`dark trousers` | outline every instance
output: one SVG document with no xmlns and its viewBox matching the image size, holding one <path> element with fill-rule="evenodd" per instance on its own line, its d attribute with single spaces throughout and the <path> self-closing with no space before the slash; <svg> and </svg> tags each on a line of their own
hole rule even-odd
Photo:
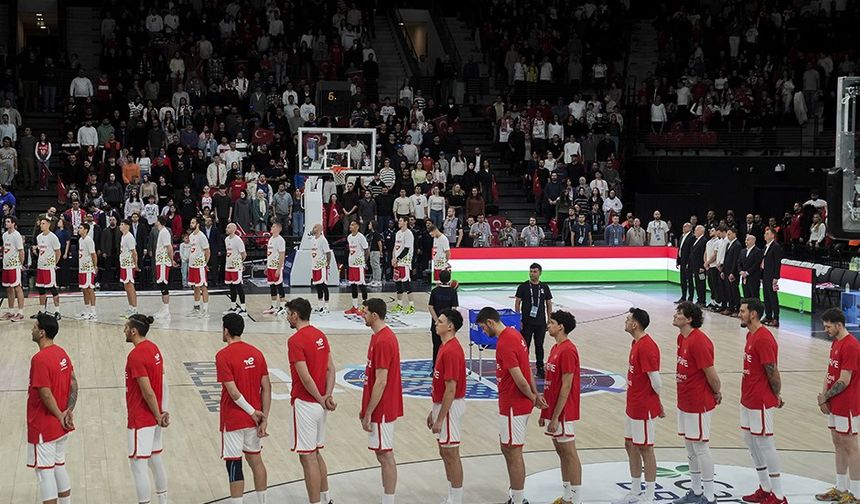
<svg viewBox="0 0 860 504">
<path fill-rule="evenodd" d="M 542 325 L 529 323 L 523 323 L 522 330 L 522 334 L 525 340 L 527 348 L 529 348 L 533 339 L 535 343 L 535 355 L 537 368 L 542 369 L 544 364 L 544 341 L 547 328 L 546 325 Z"/>
<path fill-rule="evenodd" d="M 722 305 L 733 312 L 739 311 L 740 303 L 740 294 L 738 282 L 738 278 L 736 276 L 734 281 L 730 281 L 727 274 L 724 280 L 725 294 L 725 298 Z"/>
<path fill-rule="evenodd" d="M 707 270 L 707 275 L 708 285 L 711 291 L 711 296 L 712 302 L 719 305 L 722 300 L 722 284 L 719 271 L 716 267 L 712 267 Z"/>
<path fill-rule="evenodd" d="M 706 299 L 706 281 L 704 272 L 700 273 L 696 270 L 693 274 L 693 279 L 695 287 L 696 298 L 696 302 L 700 304 L 704 304 Z M 691 295 L 690 299 L 692 299 L 692 291 Z"/>
<path fill-rule="evenodd" d="M 691 300 L 692 302 L 694 291 L 694 284 L 693 273 L 689 265 L 683 264 L 680 267 L 681 298 L 685 300 Z"/>
<path fill-rule="evenodd" d="M 779 320 L 779 312 L 780 310 L 778 296 L 778 292 L 773 290 L 773 278 L 765 278 L 762 283 L 764 297 L 765 315 L 766 318 L 772 320 Z"/>
<path fill-rule="evenodd" d="M 436 358 L 442 343 L 440 336 L 437 333 L 435 329 L 435 324 L 431 324 L 431 336 L 433 349 L 432 356 L 433 365 L 433 369 L 435 369 Z"/>
<path fill-rule="evenodd" d="M 751 298 L 760 299 L 760 283 L 761 283 L 759 279 L 752 279 L 748 277 L 742 287 L 743 289 L 745 299 L 746 298 Z"/>
</svg>

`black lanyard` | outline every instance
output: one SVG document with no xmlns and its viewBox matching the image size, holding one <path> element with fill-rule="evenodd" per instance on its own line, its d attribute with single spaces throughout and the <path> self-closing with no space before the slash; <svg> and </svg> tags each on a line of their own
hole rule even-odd
<svg viewBox="0 0 860 504">
<path fill-rule="evenodd" d="M 542 295 L 542 290 L 540 281 L 537 285 L 538 290 L 537 297 L 537 301 L 535 301 L 535 292 L 533 288 L 534 284 L 529 281 L 529 287 L 531 303 L 531 308 L 539 308 Z"/>
</svg>

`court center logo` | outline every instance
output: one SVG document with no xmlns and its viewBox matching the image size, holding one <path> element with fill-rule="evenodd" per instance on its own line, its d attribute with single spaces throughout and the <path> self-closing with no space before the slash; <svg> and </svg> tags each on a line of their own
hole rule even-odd
<svg viewBox="0 0 860 504">
<path fill-rule="evenodd" d="M 487 359 L 469 361 L 467 357 L 467 377 L 466 398 L 470 400 L 498 400 L 498 393 L 495 372 L 495 360 Z M 430 398 L 432 390 L 432 359 L 407 359 L 401 361 L 401 377 L 404 397 Z M 583 396 L 608 392 L 619 393 L 624 392 L 625 380 L 622 376 L 603 370 L 582 367 L 581 372 L 581 392 Z M 365 381 L 365 365 L 353 365 L 339 371 L 337 381 L 341 386 L 356 389 L 362 389 Z M 543 390 L 543 379 L 537 379 L 538 390 Z"/>
<path fill-rule="evenodd" d="M 609 502 L 619 499 L 630 490 L 629 466 L 626 461 L 583 465 L 583 502 Z M 723 465 L 716 465 L 714 486 L 716 500 L 721 503 L 743 503 L 742 496 L 753 493 L 760 485 L 754 468 Z M 658 461 L 655 502 L 665 504 L 681 497 L 689 491 L 691 482 L 687 463 Z M 561 474 L 558 468 L 529 475 L 526 480 L 525 495 L 531 504 L 550 504 L 561 495 Z M 827 490 L 832 484 L 792 474 L 782 473 L 781 477 L 784 493 L 789 496 L 792 504 L 815 504 L 814 492 Z"/>
</svg>

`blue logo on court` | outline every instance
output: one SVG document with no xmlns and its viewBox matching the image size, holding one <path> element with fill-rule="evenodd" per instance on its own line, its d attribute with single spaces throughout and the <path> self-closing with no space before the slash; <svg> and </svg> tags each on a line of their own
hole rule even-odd
<svg viewBox="0 0 860 504">
<path fill-rule="evenodd" d="M 498 390 L 495 373 L 496 365 L 494 360 L 486 359 L 478 360 L 467 360 L 467 377 L 466 398 L 470 400 L 498 400 Z M 419 398 L 430 398 L 432 390 L 432 359 L 413 359 L 411 360 L 401 360 L 401 378 L 404 396 Z M 589 395 L 607 392 L 620 393 L 624 391 L 625 379 L 619 375 L 606 371 L 582 367 L 581 372 L 581 395 Z M 356 365 L 342 370 L 338 373 L 337 380 L 341 386 L 362 390 L 365 380 L 365 367 Z M 538 390 L 543 390 L 543 379 L 537 379 Z"/>
</svg>

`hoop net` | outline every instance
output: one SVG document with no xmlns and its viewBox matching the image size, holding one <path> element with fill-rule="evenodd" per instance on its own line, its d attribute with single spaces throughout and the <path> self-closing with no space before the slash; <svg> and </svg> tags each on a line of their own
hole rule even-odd
<svg viewBox="0 0 860 504">
<path fill-rule="evenodd" d="M 349 168 L 345 166 L 337 165 L 332 165 L 331 169 L 333 176 L 333 180 L 336 186 L 342 186 L 346 185 L 346 179 Z"/>
</svg>

